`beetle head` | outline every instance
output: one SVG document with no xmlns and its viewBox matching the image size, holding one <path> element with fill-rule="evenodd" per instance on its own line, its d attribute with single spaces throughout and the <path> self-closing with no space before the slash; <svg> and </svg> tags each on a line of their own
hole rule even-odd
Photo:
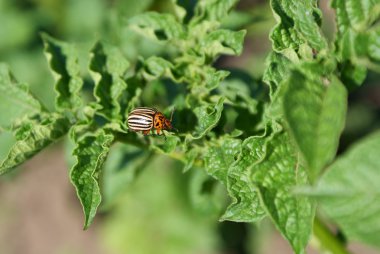
<svg viewBox="0 0 380 254">
<path fill-rule="evenodd" d="M 173 114 L 175 109 L 173 109 L 171 113 L 171 115 L 170 120 L 166 119 L 165 120 L 165 125 L 166 129 L 170 129 L 168 130 L 175 129 L 173 130 L 178 131 L 177 129 L 172 126 L 172 124 Z"/>
<path fill-rule="evenodd" d="M 171 120 L 167 119 L 165 119 L 165 128 L 171 130 L 169 129 L 173 129 L 173 127 L 171 123 Z"/>
</svg>

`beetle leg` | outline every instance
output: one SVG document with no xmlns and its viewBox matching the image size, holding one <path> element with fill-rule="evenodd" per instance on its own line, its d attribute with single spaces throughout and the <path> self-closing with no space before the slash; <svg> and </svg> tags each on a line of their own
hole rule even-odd
<svg viewBox="0 0 380 254">
<path fill-rule="evenodd" d="M 143 136 L 144 134 L 145 136 L 149 134 L 150 130 L 144 130 L 143 132 Z"/>
<path fill-rule="evenodd" d="M 160 129 L 156 129 L 157 135 L 160 135 Z"/>
</svg>

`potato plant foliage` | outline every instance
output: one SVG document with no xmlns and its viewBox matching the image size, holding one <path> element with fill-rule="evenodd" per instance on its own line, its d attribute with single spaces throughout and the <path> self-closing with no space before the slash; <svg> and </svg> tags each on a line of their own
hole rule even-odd
<svg viewBox="0 0 380 254">
<path fill-rule="evenodd" d="M 369 70 L 380 72 L 380 3 L 376 0 L 332 0 L 331 7 L 335 10 L 337 30 L 333 42 L 329 42 L 321 32 L 322 14 L 317 0 L 289 1 L 271 0 L 270 5 L 277 23 L 269 34 L 273 49 L 266 59 L 266 69 L 261 79 L 244 83 L 226 70 L 216 68 L 215 61 L 222 55 L 236 56 L 242 54 L 245 32 L 222 28 L 221 24 L 238 0 L 204 0 L 197 2 L 193 13 L 186 13 L 185 9 L 173 2 L 173 11 L 169 13 L 145 12 L 123 21 L 123 26 L 164 47 L 162 54 L 139 57 L 137 61 L 132 61 L 121 53 L 120 48 L 104 40 L 98 41 L 91 49 L 87 73 L 81 73 L 77 46 L 42 33 L 44 49 L 51 71 L 55 79 L 55 111 L 48 111 L 29 91 L 27 85 L 19 82 L 14 78 L 6 64 L 0 64 L 0 87 L 1 129 L 13 132 L 15 141 L 7 156 L 0 164 L 0 175 L 9 172 L 51 144 L 67 135 L 74 145 L 72 152 L 74 162 L 69 174 L 83 208 L 85 219 L 84 228 L 90 227 L 102 199 L 102 169 L 109 155 L 116 160 L 123 160 L 125 151 L 117 143 L 128 144 L 138 148 L 137 158 L 144 162 L 156 154 L 165 154 L 183 162 L 185 170 L 204 170 L 210 177 L 224 186 L 231 200 L 220 219 L 238 222 L 257 222 L 268 216 L 296 253 L 304 253 L 311 236 L 317 204 L 349 239 L 380 247 L 380 195 L 378 185 L 380 181 L 380 163 L 377 157 L 380 150 L 380 132 L 372 134 L 336 158 L 339 139 L 345 123 L 348 91 L 362 84 Z M 130 111 L 137 106 L 156 107 L 167 115 L 175 108 L 173 124 L 180 132 L 166 132 L 167 138 L 155 136 L 144 137 L 140 134 L 128 131 L 126 120 Z M 136 169 L 131 169 L 129 182 L 145 164 L 141 162 Z"/>
</svg>

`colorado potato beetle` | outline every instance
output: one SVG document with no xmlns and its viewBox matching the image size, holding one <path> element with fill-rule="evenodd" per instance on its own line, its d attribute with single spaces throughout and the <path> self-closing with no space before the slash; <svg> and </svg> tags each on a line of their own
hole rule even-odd
<svg viewBox="0 0 380 254">
<path fill-rule="evenodd" d="M 154 108 L 144 107 L 137 107 L 129 113 L 127 122 L 128 124 L 128 128 L 132 131 L 142 131 L 143 135 L 148 135 L 151 130 L 155 129 L 159 136 L 162 130 L 170 130 L 174 129 L 171 123 L 174 111 L 172 111 L 170 120 L 165 117 L 162 113 L 158 111 Z"/>
</svg>

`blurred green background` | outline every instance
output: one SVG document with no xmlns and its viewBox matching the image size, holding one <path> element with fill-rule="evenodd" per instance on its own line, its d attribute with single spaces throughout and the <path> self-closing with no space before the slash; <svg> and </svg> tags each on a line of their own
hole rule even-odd
<svg viewBox="0 0 380 254">
<path fill-rule="evenodd" d="M 11 254 L 34 254 L 131 253 L 135 254 L 164 253 L 198 253 L 202 254 L 221 253 L 291 253 L 291 249 L 267 220 L 255 225 L 217 221 L 228 202 L 224 189 L 207 177 L 202 169 L 194 168 L 183 175 L 181 163 L 165 157 L 143 152 L 136 148 L 120 144 L 112 148 L 103 177 L 103 203 L 93 225 L 86 231 L 82 231 L 82 214 L 80 205 L 68 178 L 69 161 L 64 155 L 65 147 L 71 145 L 61 141 L 22 166 L 22 170 L 0 179 L 0 253 Z M 54 82 L 44 55 L 40 32 L 46 32 L 59 39 L 77 44 L 82 53 L 81 62 L 87 85 L 91 86 L 92 82 L 86 71 L 89 58 L 88 52 L 96 40 L 106 40 L 118 46 L 133 65 L 142 56 L 160 55 L 165 52 L 165 47 L 144 39 L 124 26 L 123 22 L 129 17 L 148 10 L 174 12 L 171 0 L 141 0 L 137 1 L 103 0 L 0 0 L 0 62 L 8 63 L 17 79 L 30 85 L 32 92 L 51 110 L 54 106 Z M 260 78 L 265 68 L 265 58 L 271 47 L 268 35 L 275 22 L 269 7 L 269 1 L 248 0 L 239 2 L 237 7 L 222 24 L 229 29 L 247 29 L 244 51 L 240 57 L 221 57 L 215 65 L 220 68 L 243 71 L 254 80 Z M 364 85 L 351 92 L 346 128 L 342 136 L 339 152 L 343 152 L 351 143 L 380 126 L 380 74 L 369 73 Z M 329 1 L 323 0 L 319 2 L 324 13 L 323 30 L 329 39 L 333 41 L 334 25 L 334 14 L 328 6 Z M 13 140 L 8 132 L 0 131 L 0 157 L 4 157 Z M 356 253 L 376 253 L 376 251 L 354 243 L 349 246 Z M 177 1 L 191 12 L 196 0 Z M 317 253 L 310 247 L 310 253 Z"/>
</svg>

